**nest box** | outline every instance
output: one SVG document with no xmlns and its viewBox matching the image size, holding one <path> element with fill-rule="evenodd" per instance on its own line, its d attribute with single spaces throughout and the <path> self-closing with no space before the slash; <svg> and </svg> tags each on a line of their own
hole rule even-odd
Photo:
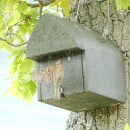
<svg viewBox="0 0 130 130">
<path fill-rule="evenodd" d="M 105 43 L 102 43 L 101 38 L 101 34 L 95 31 L 89 29 L 79 24 L 48 14 L 45 14 L 39 21 L 31 35 L 27 45 L 26 56 L 30 59 L 36 61 L 36 72 L 50 65 L 54 65 L 57 60 L 62 60 L 63 64 L 65 67 L 64 77 L 61 83 L 62 89 L 65 91 L 61 92 L 65 95 L 59 100 L 53 100 L 54 91 L 53 82 L 49 84 L 45 84 L 41 82 L 37 83 L 38 100 L 41 102 L 76 112 L 81 111 L 103 107 L 111 106 L 111 105 L 120 103 L 125 102 L 125 85 L 123 64 L 123 60 L 122 55 L 118 48 L 111 40 L 107 39 Z"/>
</svg>

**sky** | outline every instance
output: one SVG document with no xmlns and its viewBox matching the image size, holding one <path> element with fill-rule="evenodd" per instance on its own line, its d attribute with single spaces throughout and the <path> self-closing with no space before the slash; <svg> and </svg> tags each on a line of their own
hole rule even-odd
<svg viewBox="0 0 130 130">
<path fill-rule="evenodd" d="M 6 96 L 1 96 L 10 86 L 11 88 L 10 81 L 5 79 L 9 78 L 9 68 L 11 64 L 11 61 L 6 59 L 9 55 L 9 53 L 8 52 L 0 51 L 0 130 L 65 130 L 66 126 L 66 122 L 69 116 L 70 112 L 71 111 L 69 111 L 48 105 L 37 101 L 37 97 L 36 94 L 32 103 L 27 103 L 21 99 L 17 99 L 17 97 L 13 97 L 9 94 L 5 95 Z"/>
</svg>

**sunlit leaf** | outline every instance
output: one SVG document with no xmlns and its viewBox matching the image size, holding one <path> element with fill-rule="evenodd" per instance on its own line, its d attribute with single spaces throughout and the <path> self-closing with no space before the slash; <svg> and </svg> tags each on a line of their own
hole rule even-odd
<svg viewBox="0 0 130 130">
<path fill-rule="evenodd" d="M 20 80 L 22 80 L 20 81 L 26 83 L 30 81 L 31 81 L 31 79 L 30 74 L 25 74 L 27 75 L 23 75 Z"/>
<path fill-rule="evenodd" d="M 19 1 L 21 0 L 8 0 L 7 5 L 11 10 L 15 4 Z"/>
<path fill-rule="evenodd" d="M 19 67 L 20 63 L 19 64 L 20 56 L 21 55 L 17 55 L 11 65 L 9 72 L 10 73 L 10 77 L 13 77 L 14 75 L 17 71 Z"/>
<path fill-rule="evenodd" d="M 12 88 L 10 87 L 9 89 L 2 94 L 2 96 L 6 95 Z"/>
<path fill-rule="evenodd" d="M 2 10 L 0 8 L 0 27 L 4 26 L 3 25 L 3 19 Z"/>
<path fill-rule="evenodd" d="M 64 12 L 65 17 L 68 17 L 68 15 L 71 9 L 70 5 L 70 1 L 72 0 L 56 0 L 52 5 L 51 3 L 51 7 L 59 5 L 61 7 Z"/>
<path fill-rule="evenodd" d="M 28 7 L 26 2 L 24 1 L 23 0 L 22 5 L 21 3 L 18 7 L 18 11 L 21 13 L 26 11 Z"/>
<path fill-rule="evenodd" d="M 35 65 L 34 61 L 32 61 L 26 58 L 24 58 L 19 62 L 21 63 L 19 69 L 19 71 L 24 73 L 24 72 L 28 73 L 32 70 L 30 69 L 35 67 Z"/>
<path fill-rule="evenodd" d="M 118 11 L 119 10 L 123 8 L 124 9 L 128 9 L 129 6 L 130 8 L 130 0 L 115 0 L 116 2 L 116 6 Z"/>
<path fill-rule="evenodd" d="M 124 130 L 130 130 L 130 125 L 129 127 L 128 122 L 125 126 Z"/>
<path fill-rule="evenodd" d="M 20 30 L 23 34 L 24 36 L 27 32 L 25 25 L 22 25 L 22 23 L 19 27 Z"/>
<path fill-rule="evenodd" d="M 1 0 L 0 4 L 0 8 L 2 9 L 6 9 L 5 8 L 7 4 L 7 0 Z"/>
<path fill-rule="evenodd" d="M 23 100 L 25 100 L 29 103 L 31 103 L 33 99 L 33 96 L 30 90 L 29 91 L 29 87 L 27 87 L 25 92 L 23 94 Z"/>
<path fill-rule="evenodd" d="M 0 49 L 4 49 L 2 50 L 7 51 L 8 50 L 9 51 L 12 47 L 10 45 L 3 41 L 0 41 Z"/>
</svg>

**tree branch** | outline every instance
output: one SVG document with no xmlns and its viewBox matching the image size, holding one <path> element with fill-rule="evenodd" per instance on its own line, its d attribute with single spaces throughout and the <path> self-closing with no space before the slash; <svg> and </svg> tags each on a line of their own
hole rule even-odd
<svg viewBox="0 0 130 130">
<path fill-rule="evenodd" d="M 43 6 L 46 6 L 54 2 L 56 0 L 48 0 L 44 1 L 40 0 L 36 0 L 38 1 L 40 5 L 39 6 L 39 21 L 42 16 L 42 12 Z"/>
<path fill-rule="evenodd" d="M 26 42 L 19 44 L 14 44 L 7 41 L 6 39 L 0 38 L 0 41 L 3 41 L 10 45 L 14 47 L 18 47 L 26 44 L 28 43 Z"/>
<path fill-rule="evenodd" d="M 43 2 L 42 0 L 41 0 L 37 0 L 42 6 Z"/>
<path fill-rule="evenodd" d="M 44 1 L 40 0 L 36 0 L 40 3 L 33 4 L 27 3 L 28 6 L 32 8 L 39 7 L 41 3 L 42 6 L 47 6 L 56 1 L 54 0 L 46 0 Z M 23 2 L 21 1 L 18 3 L 21 4 Z"/>
<path fill-rule="evenodd" d="M 54 0 L 43 0 L 45 1 L 39 0 L 35 0 L 39 2 L 39 4 L 44 5 L 42 6 L 47 6 L 56 1 Z"/>
<path fill-rule="evenodd" d="M 33 4 L 31 4 L 27 3 L 28 6 L 32 8 L 39 7 L 40 4 L 39 3 Z"/>
<path fill-rule="evenodd" d="M 20 23 L 24 21 L 25 19 L 22 20 L 8 27 L 7 32 L 5 38 L 6 39 L 7 35 L 8 37 L 9 31 L 12 27 L 16 26 Z"/>
<path fill-rule="evenodd" d="M 39 7 L 40 4 L 39 3 L 33 4 L 27 3 L 28 6 L 32 8 Z M 22 4 L 23 1 L 20 1 L 17 3 Z"/>
<path fill-rule="evenodd" d="M 18 25 L 20 23 L 24 21 L 25 19 L 22 20 L 12 25 L 8 28 L 8 30 L 13 27 Z"/>
<path fill-rule="evenodd" d="M 47 6 L 56 1 L 54 0 L 47 0 L 42 2 L 43 4 L 41 5 L 46 6 Z"/>
<path fill-rule="evenodd" d="M 42 16 L 42 12 L 43 6 L 41 4 L 39 7 L 39 21 Z"/>
</svg>

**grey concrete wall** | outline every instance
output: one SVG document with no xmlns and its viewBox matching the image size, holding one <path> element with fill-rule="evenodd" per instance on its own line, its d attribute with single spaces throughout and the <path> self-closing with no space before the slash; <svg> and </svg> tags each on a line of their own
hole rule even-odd
<svg viewBox="0 0 130 130">
<path fill-rule="evenodd" d="M 117 11 L 116 12 L 116 8 L 115 3 L 111 3 L 110 6 L 110 14 L 111 18 L 109 29 L 109 38 L 114 41 L 114 43 L 118 46 L 122 53 L 124 60 L 125 82 L 126 80 L 126 93 L 127 99 L 125 103 L 114 106 L 108 107 L 106 108 L 96 109 L 89 111 L 82 112 L 76 113 L 72 112 L 69 117 L 67 123 L 66 130 L 123 130 L 124 126 L 127 122 L 130 123 L 130 10 L 124 11 L 125 10 Z M 83 25 L 98 31 L 102 33 L 107 22 L 107 3 L 106 1 L 102 2 L 96 2 L 96 0 L 94 0 L 89 4 L 81 4 L 79 9 L 79 13 L 78 22 Z M 77 3 L 73 0 L 71 2 L 71 8 L 72 6 L 71 12 L 68 19 L 72 20 L 70 21 L 75 21 L 75 19 L 77 8 Z"/>
</svg>

